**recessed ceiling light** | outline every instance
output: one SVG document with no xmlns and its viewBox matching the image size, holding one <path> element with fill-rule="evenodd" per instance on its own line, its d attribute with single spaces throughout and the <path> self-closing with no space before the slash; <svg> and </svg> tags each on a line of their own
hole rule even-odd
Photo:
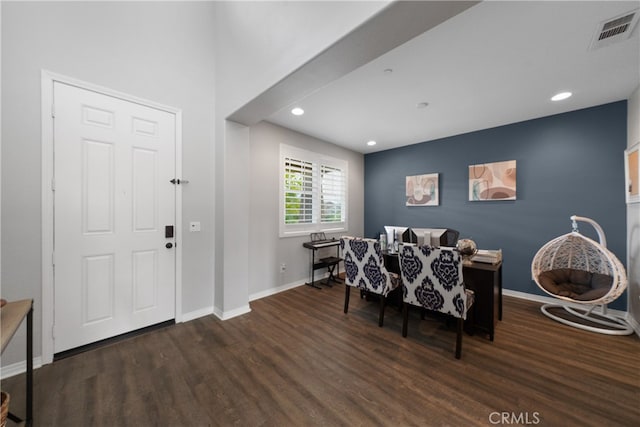
<svg viewBox="0 0 640 427">
<path fill-rule="evenodd" d="M 421 102 L 416 105 L 416 107 L 419 109 L 425 108 L 430 104 L 427 102 Z"/>
<path fill-rule="evenodd" d="M 551 100 L 554 101 L 560 101 L 568 98 L 572 96 L 572 93 L 570 92 L 560 92 L 552 97 Z"/>
<path fill-rule="evenodd" d="M 367 143 L 368 146 L 374 146 L 378 143 L 377 142 L 373 140 L 369 140 Z"/>
<path fill-rule="evenodd" d="M 393 69 L 389 68 L 385 69 L 382 71 L 386 74 L 390 74 L 393 73 Z"/>
<path fill-rule="evenodd" d="M 299 107 L 296 107 L 292 109 L 291 112 L 293 115 L 299 116 L 304 114 L 304 110 L 303 109 Z"/>
</svg>

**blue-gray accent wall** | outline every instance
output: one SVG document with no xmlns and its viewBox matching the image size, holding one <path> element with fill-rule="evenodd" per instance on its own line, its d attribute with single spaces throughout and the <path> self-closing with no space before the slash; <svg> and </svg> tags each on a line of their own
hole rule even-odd
<svg viewBox="0 0 640 427">
<path fill-rule="evenodd" d="M 551 239 L 571 231 L 570 216 L 574 214 L 595 219 L 605 230 L 608 247 L 626 266 L 626 209 L 624 193 L 624 152 L 627 142 L 627 102 L 622 101 L 398 148 L 365 155 L 365 236 L 377 237 L 385 225 L 420 227 L 444 227 L 459 230 L 461 238 L 472 238 L 481 249 L 503 249 L 503 288 L 511 290 L 546 296 L 531 279 L 530 264 L 538 249 Z M 468 165 L 517 160 L 517 201 L 468 201 Z M 429 173 L 439 173 L 440 206 L 410 207 L 405 206 L 405 177 Z M 589 223 L 579 223 L 581 233 L 597 241 L 597 235 Z M 611 304 L 610 308 L 626 310 L 626 294 Z"/>
</svg>

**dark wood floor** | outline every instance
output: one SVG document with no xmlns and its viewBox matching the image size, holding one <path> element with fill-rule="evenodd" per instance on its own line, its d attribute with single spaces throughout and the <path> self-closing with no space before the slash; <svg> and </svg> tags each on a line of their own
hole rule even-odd
<svg viewBox="0 0 640 427">
<path fill-rule="evenodd" d="M 635 335 L 623 337 L 602 336 L 561 325 L 541 315 L 538 303 L 504 297 L 504 320 L 498 325 L 494 343 L 479 335 L 464 337 L 461 361 L 454 358 L 455 332 L 434 319 L 420 320 L 419 313 L 411 313 L 408 338 L 401 337 L 401 313 L 390 306 L 382 329 L 377 326 L 377 304 L 360 299 L 352 292 L 350 312 L 343 315 L 343 285 L 319 290 L 304 286 L 250 303 L 253 312 L 224 322 L 210 316 L 179 324 L 58 361 L 35 371 L 34 418 L 37 426 L 384 426 L 488 426 L 502 424 L 561 426 L 636 426 L 640 418 L 640 341 Z M 24 374 L 2 381 L 2 388 L 11 393 L 13 412 L 23 413 Z"/>
</svg>

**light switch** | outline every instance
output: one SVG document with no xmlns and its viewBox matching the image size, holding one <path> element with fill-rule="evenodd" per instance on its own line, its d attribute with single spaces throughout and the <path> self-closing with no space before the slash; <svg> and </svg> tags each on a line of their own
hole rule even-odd
<svg viewBox="0 0 640 427">
<path fill-rule="evenodd" d="M 201 231 L 201 227 L 200 222 L 190 222 L 190 232 L 199 232 Z"/>
</svg>

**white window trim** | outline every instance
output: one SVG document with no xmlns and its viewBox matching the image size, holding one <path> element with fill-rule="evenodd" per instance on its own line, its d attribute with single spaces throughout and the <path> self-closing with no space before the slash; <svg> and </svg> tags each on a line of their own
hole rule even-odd
<svg viewBox="0 0 640 427">
<path fill-rule="evenodd" d="M 348 194 L 349 180 L 348 161 L 332 157 L 319 153 L 284 144 L 280 144 L 279 169 L 279 213 L 278 217 L 279 227 L 279 237 L 290 237 L 305 236 L 313 232 L 337 233 L 347 231 L 348 227 Z M 344 191 L 345 197 L 344 208 L 344 222 L 336 223 L 320 223 L 319 221 L 311 224 L 285 224 L 284 200 L 285 196 L 284 182 L 285 168 L 284 161 L 286 157 L 294 158 L 328 166 L 336 167 L 344 171 L 345 177 L 345 187 Z"/>
</svg>

